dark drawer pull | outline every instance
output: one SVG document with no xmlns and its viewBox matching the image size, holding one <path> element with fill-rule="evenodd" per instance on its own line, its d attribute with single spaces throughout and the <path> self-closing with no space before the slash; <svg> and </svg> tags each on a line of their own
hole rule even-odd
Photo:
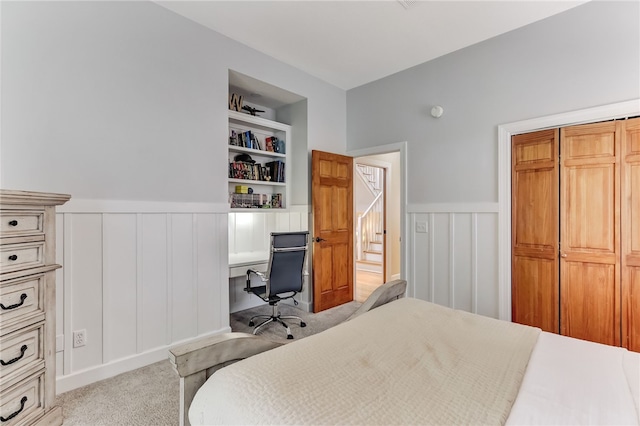
<svg viewBox="0 0 640 426">
<path fill-rule="evenodd" d="M 16 261 L 18 258 L 18 256 L 14 254 L 12 255 L 11 255 L 7 258 L 11 261 Z"/>
<path fill-rule="evenodd" d="M 24 355 L 27 349 L 27 345 L 22 345 L 21 350 L 20 348 L 21 353 L 19 356 L 6 362 L 0 359 L 0 364 L 3 366 L 5 366 L 13 363 L 16 362 L 21 359 Z"/>
<path fill-rule="evenodd" d="M 23 305 L 27 297 L 27 294 L 23 293 L 22 293 L 20 297 L 21 301 L 19 303 L 12 305 L 8 306 L 4 306 L 1 302 L 0 304 L 0 308 L 1 308 L 4 310 L 9 310 L 14 309 Z"/>
<path fill-rule="evenodd" d="M 21 405 L 19 409 L 17 411 L 5 418 L 5 417 L 0 416 L 0 421 L 2 422 L 6 422 L 10 420 L 19 414 L 24 408 L 26 401 L 27 403 L 27 398 L 25 395 L 21 400 Z"/>
<path fill-rule="evenodd" d="M 14 227 L 18 225 L 18 221 L 16 220 L 12 220 L 7 223 L 11 226 L 15 226 Z"/>
</svg>

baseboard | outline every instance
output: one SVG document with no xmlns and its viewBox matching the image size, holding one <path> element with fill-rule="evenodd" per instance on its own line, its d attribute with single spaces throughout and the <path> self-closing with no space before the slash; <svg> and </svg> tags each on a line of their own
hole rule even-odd
<svg viewBox="0 0 640 426">
<path fill-rule="evenodd" d="M 312 311 L 311 307 L 313 305 L 309 302 L 302 301 L 298 300 L 298 305 L 296 306 L 293 301 L 289 300 L 282 301 L 282 303 L 285 303 L 296 307 L 306 312 L 312 312 Z"/>
<path fill-rule="evenodd" d="M 56 378 L 56 394 L 60 394 L 75 389 L 130 371 L 164 360 L 168 359 L 168 352 L 170 348 L 205 337 L 232 331 L 229 326 L 224 328 L 192 338 L 172 343 L 172 344 L 152 349 L 143 353 L 134 355 L 116 360 L 111 362 L 76 372 L 68 375 L 62 376 Z"/>
</svg>

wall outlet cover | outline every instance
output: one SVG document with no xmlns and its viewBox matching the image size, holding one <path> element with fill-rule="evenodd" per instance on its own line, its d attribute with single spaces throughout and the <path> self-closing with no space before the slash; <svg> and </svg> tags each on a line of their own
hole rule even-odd
<svg viewBox="0 0 640 426">
<path fill-rule="evenodd" d="M 416 222 L 416 232 L 419 233 L 427 233 L 428 231 L 427 223 L 425 222 Z"/>
</svg>

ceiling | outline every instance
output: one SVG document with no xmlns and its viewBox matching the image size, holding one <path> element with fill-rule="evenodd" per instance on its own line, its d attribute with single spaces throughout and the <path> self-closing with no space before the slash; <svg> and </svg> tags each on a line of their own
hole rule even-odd
<svg viewBox="0 0 640 426">
<path fill-rule="evenodd" d="M 506 1 L 459 0 L 437 1 L 400 0 L 372 1 L 363 0 L 345 1 L 220 1 L 208 0 L 181 1 L 156 1 L 161 5 L 179 14 L 340 88 L 347 90 L 381 78 L 566 10 L 586 2 L 565 0 L 547 1 L 510 0 Z"/>
</svg>

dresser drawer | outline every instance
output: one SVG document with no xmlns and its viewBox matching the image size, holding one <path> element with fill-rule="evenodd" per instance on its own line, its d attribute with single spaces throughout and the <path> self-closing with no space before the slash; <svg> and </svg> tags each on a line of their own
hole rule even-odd
<svg viewBox="0 0 640 426">
<path fill-rule="evenodd" d="M 44 352 L 43 348 L 44 330 L 44 323 L 40 323 L 9 334 L 0 339 L 0 376 L 4 381 L 8 381 L 14 376 L 41 363 L 44 367 Z"/>
<path fill-rule="evenodd" d="M 29 423 L 44 413 L 44 371 L 42 371 L 0 392 L 0 419 L 2 426 L 14 426 Z"/>
<path fill-rule="evenodd" d="M 5 273 L 29 268 L 44 265 L 44 241 L 36 242 L 18 244 L 9 244 L 0 246 L 0 272 Z"/>
<path fill-rule="evenodd" d="M 30 276 L 7 281 L 0 283 L 0 336 L 4 335 L 10 325 L 22 323 L 22 326 L 29 325 L 28 319 L 32 319 L 39 314 L 44 315 L 44 296 L 45 274 L 37 274 Z"/>
<path fill-rule="evenodd" d="M 44 211 L 26 211 L 0 210 L 0 238 L 5 237 L 19 236 L 36 234 L 45 232 L 43 229 Z"/>
</svg>

